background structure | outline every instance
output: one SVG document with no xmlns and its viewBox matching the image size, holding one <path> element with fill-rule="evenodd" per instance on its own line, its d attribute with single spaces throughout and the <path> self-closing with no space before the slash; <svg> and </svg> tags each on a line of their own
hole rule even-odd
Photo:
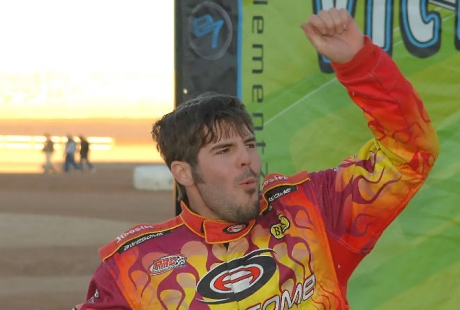
<svg viewBox="0 0 460 310">
<path fill-rule="evenodd" d="M 454 309 L 460 298 L 452 290 L 458 292 L 460 271 L 460 210 L 457 206 L 459 197 L 460 169 L 456 155 L 459 151 L 460 131 L 460 109 L 458 85 L 460 78 L 460 1 L 335 1 L 326 0 L 304 1 L 209 1 L 204 5 L 199 1 L 175 1 L 182 6 L 178 19 L 182 48 L 176 63 L 179 73 L 176 77 L 176 97 L 186 99 L 208 90 L 219 91 L 241 97 L 254 117 L 259 150 L 262 154 L 262 176 L 275 171 L 289 175 L 303 169 L 314 171 L 334 167 L 347 157 L 355 153 L 371 136 L 361 112 L 352 102 L 333 74 L 329 61 L 315 52 L 308 42 L 300 26 L 310 14 L 335 5 L 349 10 L 365 33 L 392 57 L 404 74 L 419 92 L 437 130 L 441 145 L 441 154 L 427 182 L 405 210 L 391 225 L 383 235 L 371 255 L 364 260 L 350 279 L 349 294 L 352 309 Z M 221 81 L 230 75 L 234 78 L 224 90 Z M 197 40 L 207 47 L 197 50 L 195 44 Z M 191 70 L 199 79 L 190 80 L 188 74 Z M 230 35 L 232 44 L 225 45 Z M 218 52 L 221 58 L 214 57 Z"/>
</svg>

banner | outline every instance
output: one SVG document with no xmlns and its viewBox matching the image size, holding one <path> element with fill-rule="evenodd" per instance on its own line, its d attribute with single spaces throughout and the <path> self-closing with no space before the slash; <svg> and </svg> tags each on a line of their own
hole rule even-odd
<svg viewBox="0 0 460 310">
<path fill-rule="evenodd" d="M 237 87 L 237 75 L 238 65 L 237 60 L 238 36 L 241 32 L 237 28 L 240 23 L 238 11 L 240 7 L 236 1 L 224 1 L 176 0 L 176 104 L 181 103 L 195 97 L 205 91 L 211 91 L 236 95 Z"/>
<path fill-rule="evenodd" d="M 300 26 L 311 14 L 330 7 L 345 8 L 353 15 L 364 33 L 392 57 L 406 77 L 418 91 L 437 130 L 441 145 L 441 155 L 425 184 L 406 209 L 386 230 L 373 251 L 359 266 L 350 279 L 348 292 L 351 308 L 355 310 L 384 309 L 455 309 L 460 301 L 460 212 L 459 204 L 460 166 L 457 159 L 460 149 L 460 108 L 458 84 L 460 80 L 460 1 L 394 0 L 357 1 L 335 0 L 296 0 L 186 1 L 182 2 L 192 13 L 200 5 L 219 12 L 225 10 L 233 22 L 232 29 L 237 32 L 221 58 L 204 60 L 191 44 L 206 33 L 209 47 L 216 30 L 218 21 L 227 19 L 211 13 L 191 15 L 181 15 L 181 25 L 187 20 L 187 27 L 180 28 L 191 37 L 182 41 L 184 53 L 189 53 L 188 63 L 182 61 L 178 67 L 178 104 L 205 91 L 211 90 L 239 96 L 252 114 L 255 125 L 258 148 L 262 157 L 262 175 L 274 172 L 292 174 L 300 170 L 316 171 L 336 166 L 345 158 L 353 154 L 372 137 L 362 113 L 349 98 L 344 88 L 336 79 L 328 59 L 318 55 L 306 38 Z M 224 87 L 218 78 L 232 76 L 236 79 Z M 192 24 L 201 25 L 198 21 L 203 22 L 205 31 L 193 30 Z M 236 60 L 236 67 L 228 67 L 231 54 Z M 224 33 L 218 42 L 226 42 Z M 212 67 L 202 65 L 207 61 Z"/>
</svg>

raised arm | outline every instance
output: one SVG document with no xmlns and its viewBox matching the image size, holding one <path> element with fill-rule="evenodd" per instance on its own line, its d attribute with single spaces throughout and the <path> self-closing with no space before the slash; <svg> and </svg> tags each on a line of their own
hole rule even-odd
<svg viewBox="0 0 460 310">
<path fill-rule="evenodd" d="M 312 174 L 312 180 L 322 186 L 325 190 L 320 198 L 322 202 L 325 221 L 329 233 L 340 244 L 357 253 L 366 253 L 371 249 L 382 232 L 403 209 L 423 184 L 438 155 L 439 146 L 435 131 L 420 98 L 411 84 L 402 74 L 390 57 L 380 48 L 372 43 L 369 38 L 364 35 L 346 10 L 331 9 L 312 16 L 307 23 L 302 26 L 307 36 L 317 51 L 331 60 L 338 79 L 346 88 L 352 100 L 362 109 L 374 138 L 362 147 L 356 155 L 347 159 L 336 169 Z"/>
</svg>

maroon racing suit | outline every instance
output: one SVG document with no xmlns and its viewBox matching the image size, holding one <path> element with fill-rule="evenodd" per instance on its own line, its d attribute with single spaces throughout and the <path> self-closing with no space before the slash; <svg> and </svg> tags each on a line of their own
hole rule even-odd
<svg viewBox="0 0 460 310">
<path fill-rule="evenodd" d="M 336 168 L 312 173 L 303 171 L 291 176 L 270 173 L 263 181 L 260 202 L 260 216 L 246 223 L 232 223 L 208 219 L 194 213 L 182 202 L 182 214 L 164 223 L 138 225 L 121 234 L 99 251 L 102 260 L 89 285 L 88 300 L 75 308 L 80 310 L 99 309 L 233 309 L 349 309 L 346 295 L 348 279 L 360 261 L 369 253 L 384 230 L 405 207 L 423 184 L 438 155 L 438 141 L 428 115 L 419 97 L 411 85 L 402 75 L 389 56 L 366 37 L 363 49 L 348 63 L 334 66 L 338 79 L 346 88 L 351 98 L 363 111 L 374 137 L 353 156 L 346 159 Z"/>
</svg>

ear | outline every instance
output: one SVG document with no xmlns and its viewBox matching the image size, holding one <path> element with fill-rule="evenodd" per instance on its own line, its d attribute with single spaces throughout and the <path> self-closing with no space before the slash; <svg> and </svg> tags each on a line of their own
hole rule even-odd
<svg viewBox="0 0 460 310">
<path fill-rule="evenodd" d="M 171 172 L 176 181 L 185 187 L 190 186 L 194 184 L 194 182 L 191 170 L 191 166 L 187 163 L 183 161 L 173 161 L 171 164 Z"/>
</svg>

